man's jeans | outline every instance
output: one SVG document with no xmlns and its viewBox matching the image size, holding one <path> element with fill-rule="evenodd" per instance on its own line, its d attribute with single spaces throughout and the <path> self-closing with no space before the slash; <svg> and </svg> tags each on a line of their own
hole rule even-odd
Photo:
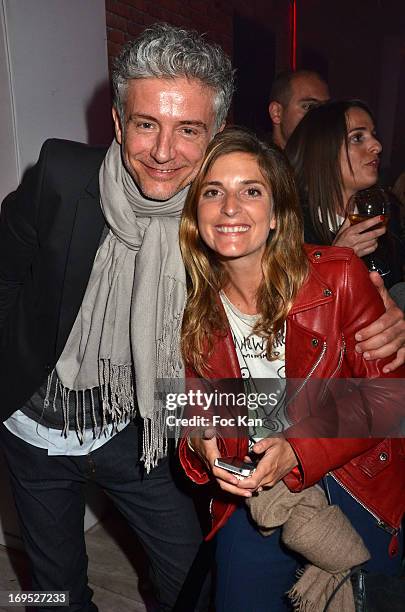
<svg viewBox="0 0 405 612">
<path fill-rule="evenodd" d="M 147 475 L 139 461 L 139 431 L 136 425 L 130 424 L 105 445 L 86 456 L 48 456 L 46 451 L 26 443 L 1 425 L 0 437 L 8 466 L 24 544 L 32 565 L 32 590 L 68 590 L 70 594 L 69 612 L 94 612 L 98 609 L 91 602 L 92 592 L 87 583 L 87 558 L 84 539 L 84 520 L 85 504 L 83 491 L 87 480 L 95 481 L 106 492 L 134 530 L 142 543 L 150 561 L 152 579 L 161 611 L 171 610 L 201 541 L 201 532 L 192 501 L 174 483 L 168 460 L 164 460 Z M 35 608 L 47 612 L 62 608 Z"/>
</svg>

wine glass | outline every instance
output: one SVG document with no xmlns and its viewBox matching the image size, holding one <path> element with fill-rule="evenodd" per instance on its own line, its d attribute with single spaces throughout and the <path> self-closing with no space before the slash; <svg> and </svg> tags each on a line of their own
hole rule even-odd
<svg viewBox="0 0 405 612">
<path fill-rule="evenodd" d="M 381 187 L 376 186 L 359 191 L 352 195 L 348 203 L 347 210 L 347 215 L 352 226 L 373 217 L 379 216 L 382 220 L 364 232 L 380 228 L 383 225 L 387 226 L 389 220 L 390 208 L 389 198 L 387 192 Z M 382 276 L 389 274 L 390 269 L 383 252 L 382 246 L 379 242 L 377 249 L 372 253 L 363 257 L 369 271 L 376 271 Z"/>
</svg>

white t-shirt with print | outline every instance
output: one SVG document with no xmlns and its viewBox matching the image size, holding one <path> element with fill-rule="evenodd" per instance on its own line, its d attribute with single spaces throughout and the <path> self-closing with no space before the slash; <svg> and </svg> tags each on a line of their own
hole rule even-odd
<svg viewBox="0 0 405 612">
<path fill-rule="evenodd" d="M 248 413 L 249 417 L 262 419 L 263 427 L 251 427 L 248 432 L 252 442 L 279 433 L 290 424 L 285 414 L 285 325 L 282 332 L 277 337 L 273 346 L 273 354 L 277 359 L 269 361 L 266 355 L 267 340 L 252 333 L 253 328 L 258 319 L 258 315 L 251 315 L 243 313 L 234 306 L 222 291 L 220 296 L 231 330 L 238 360 L 245 386 L 245 391 L 254 397 L 260 394 L 271 394 L 272 398 L 267 405 L 263 405 L 255 409 L 249 409 Z"/>
</svg>

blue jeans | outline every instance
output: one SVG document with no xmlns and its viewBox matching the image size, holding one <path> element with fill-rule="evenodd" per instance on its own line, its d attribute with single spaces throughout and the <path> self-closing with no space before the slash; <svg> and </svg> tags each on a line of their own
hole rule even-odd
<svg viewBox="0 0 405 612">
<path fill-rule="evenodd" d="M 234 513 L 226 524 L 217 534 L 216 563 L 217 580 L 216 591 L 216 612 L 285 612 L 292 609 L 285 594 L 291 588 L 295 581 L 295 573 L 299 566 L 299 558 L 283 546 L 280 540 L 281 529 L 277 529 L 271 536 L 262 536 L 251 521 L 246 506 L 241 506 Z"/>
<path fill-rule="evenodd" d="M 377 526 L 376 519 L 355 500 L 330 476 L 325 477 L 327 487 L 329 491 L 331 503 L 339 506 L 349 519 L 354 527 L 362 538 L 371 555 L 371 559 L 364 566 L 367 571 L 384 574 L 392 576 L 399 576 L 401 573 L 401 564 L 403 549 L 403 542 L 402 533 L 398 535 L 399 551 L 396 556 L 391 558 L 388 553 L 388 549 L 392 535 L 381 528 Z"/>
<path fill-rule="evenodd" d="M 142 543 L 150 561 L 151 575 L 161 612 L 171 610 L 201 541 L 201 532 L 192 500 L 175 485 L 168 460 L 163 460 L 148 475 L 143 472 L 138 446 L 139 430 L 134 424 L 130 424 L 102 447 L 86 456 L 48 456 L 46 451 L 26 443 L 11 433 L 1 424 L 0 437 L 8 466 L 23 539 L 32 567 L 32 589 L 37 590 L 68 590 L 70 594 L 69 612 L 96 612 L 98 608 L 91 602 L 92 592 L 87 583 L 87 560 L 83 528 L 85 507 L 84 488 L 87 481 L 94 481 L 104 490 L 127 520 Z M 61 609 L 45 607 L 34 610 L 47 612 Z"/>
<path fill-rule="evenodd" d="M 280 540 L 280 528 L 270 536 L 262 536 L 253 523 L 245 506 L 240 506 L 217 535 L 216 563 L 217 575 L 216 612 L 246 612 L 251 610 L 255 612 L 285 612 L 292 609 L 285 595 L 296 581 L 295 573 L 299 566 L 305 562 L 283 546 Z M 372 557 L 364 566 L 369 571 L 393 576 L 401 574 L 402 538 L 400 537 L 400 553 L 394 558 L 389 558 L 388 547 L 392 536 L 377 526 L 376 521 L 366 510 L 338 485 L 332 477 L 327 477 L 331 503 L 339 505 L 363 539 Z"/>
</svg>

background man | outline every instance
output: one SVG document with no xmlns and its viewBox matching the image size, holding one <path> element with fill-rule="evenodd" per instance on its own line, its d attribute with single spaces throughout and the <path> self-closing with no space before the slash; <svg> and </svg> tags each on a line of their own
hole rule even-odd
<svg viewBox="0 0 405 612">
<path fill-rule="evenodd" d="M 6 198 L 2 208 L 0 232 L 0 339 L 2 414 L 1 438 L 9 469 L 25 547 L 32 564 L 33 590 L 69 590 L 71 611 L 96 611 L 87 582 L 87 561 L 83 531 L 84 501 L 83 491 L 86 480 L 91 478 L 107 492 L 139 537 L 149 557 L 160 610 L 171 610 L 200 542 L 201 533 L 191 500 L 176 486 L 169 465 L 165 432 L 154 403 L 153 388 L 156 377 L 182 376 L 181 360 L 176 348 L 185 296 L 185 276 L 177 241 L 178 221 L 189 185 L 198 170 L 208 142 L 224 124 L 233 92 L 233 69 L 221 48 L 207 43 L 200 35 L 165 25 L 155 25 L 126 47 L 117 61 L 113 76 L 115 140 L 108 151 L 70 142 L 51 140 L 44 143 L 37 166 L 30 170 L 17 191 Z"/>
<path fill-rule="evenodd" d="M 319 74 L 313 71 L 305 70 L 299 70 L 295 72 L 289 71 L 283 72 L 278 75 L 273 82 L 270 95 L 269 113 L 273 126 L 273 140 L 280 148 L 284 149 L 289 138 L 297 125 L 308 111 L 312 107 L 328 100 L 330 97 L 328 86 Z"/>
</svg>

